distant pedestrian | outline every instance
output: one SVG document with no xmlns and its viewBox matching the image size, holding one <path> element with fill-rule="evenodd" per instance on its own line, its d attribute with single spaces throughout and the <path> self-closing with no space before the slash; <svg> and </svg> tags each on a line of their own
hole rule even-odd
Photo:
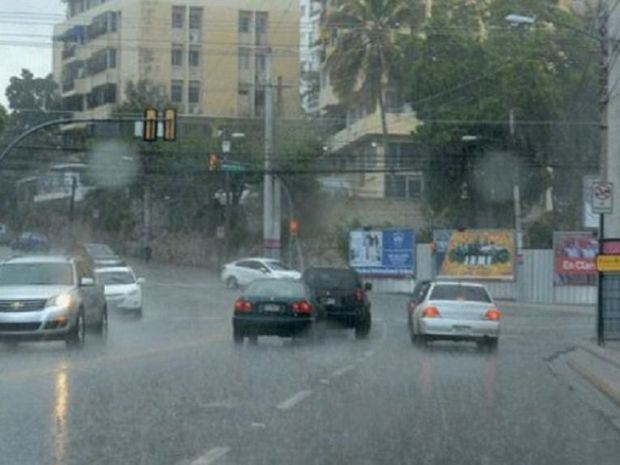
<svg viewBox="0 0 620 465">
<path fill-rule="evenodd" d="M 147 244 L 144 250 L 144 254 L 145 260 L 147 264 L 150 263 L 152 257 L 152 253 L 153 251 L 151 246 L 149 245 L 151 244 Z"/>
</svg>

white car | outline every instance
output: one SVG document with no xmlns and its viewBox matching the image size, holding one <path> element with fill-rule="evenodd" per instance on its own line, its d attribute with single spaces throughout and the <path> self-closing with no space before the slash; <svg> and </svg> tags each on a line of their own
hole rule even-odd
<svg viewBox="0 0 620 465">
<path fill-rule="evenodd" d="M 105 297 L 109 307 L 128 312 L 141 316 L 143 303 L 142 296 L 142 285 L 144 282 L 144 278 L 137 278 L 130 267 L 108 267 L 95 269 L 98 279 L 104 286 Z"/>
<path fill-rule="evenodd" d="M 474 283 L 423 281 L 416 286 L 408 305 L 408 322 L 412 343 L 423 345 L 434 340 L 474 341 L 480 346 L 486 346 L 493 351 L 497 349 L 500 332 L 500 323 L 501 313 L 497 308 L 486 288 L 482 285 Z"/>
<path fill-rule="evenodd" d="M 246 258 L 224 265 L 221 274 L 221 280 L 230 288 L 235 288 L 241 286 L 246 286 L 257 279 L 264 278 L 287 279 L 301 279 L 301 273 L 290 268 L 278 260 L 269 258 Z"/>
</svg>

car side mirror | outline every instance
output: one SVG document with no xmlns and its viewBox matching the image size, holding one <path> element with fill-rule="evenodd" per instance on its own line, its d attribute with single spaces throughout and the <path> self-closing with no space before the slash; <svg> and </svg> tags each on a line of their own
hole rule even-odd
<svg viewBox="0 0 620 465">
<path fill-rule="evenodd" d="M 372 291 L 372 283 L 366 282 L 364 285 L 365 292 L 366 291 Z"/>
<path fill-rule="evenodd" d="M 140 277 L 138 278 L 137 279 L 137 283 L 141 285 L 145 283 L 145 278 L 141 277 Z"/>
<path fill-rule="evenodd" d="M 261 268 L 261 272 L 264 274 L 266 274 L 270 273 L 270 270 L 267 268 Z"/>
<path fill-rule="evenodd" d="M 80 286 L 83 287 L 90 287 L 95 285 L 95 282 L 93 278 L 86 277 L 82 277 L 80 281 Z"/>
</svg>

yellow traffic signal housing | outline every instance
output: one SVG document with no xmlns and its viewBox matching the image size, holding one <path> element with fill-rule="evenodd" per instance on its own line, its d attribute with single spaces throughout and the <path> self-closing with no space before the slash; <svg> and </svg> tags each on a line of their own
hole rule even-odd
<svg viewBox="0 0 620 465">
<path fill-rule="evenodd" d="M 158 113 L 157 109 L 153 108 L 147 108 L 144 113 L 143 130 L 143 140 L 147 142 L 153 142 L 157 140 L 158 126 Z"/>
<path fill-rule="evenodd" d="M 165 109 L 164 112 L 164 132 L 163 137 L 164 141 L 176 141 L 176 124 L 177 114 L 175 109 Z"/>
</svg>

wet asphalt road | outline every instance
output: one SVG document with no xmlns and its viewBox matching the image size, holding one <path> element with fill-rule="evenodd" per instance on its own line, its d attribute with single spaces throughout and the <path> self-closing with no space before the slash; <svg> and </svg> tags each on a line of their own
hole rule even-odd
<svg viewBox="0 0 620 465">
<path fill-rule="evenodd" d="M 15 350 L 0 346 L 0 464 L 164 464 L 168 465 L 249 464 L 617 464 L 620 453 L 620 432 L 601 414 L 587 405 L 547 368 L 547 358 L 592 335 L 594 318 L 586 313 L 505 306 L 502 337 L 497 355 L 486 354 L 467 344 L 436 344 L 430 351 L 413 348 L 407 336 L 404 296 L 372 295 L 374 318 L 371 339 L 359 342 L 347 331 L 331 331 L 325 344 L 318 346 L 262 337 L 257 346 L 233 347 L 230 319 L 235 292 L 227 290 L 203 271 L 155 266 L 138 274 L 147 277 L 143 320 L 112 315 L 109 343 L 104 347 L 91 344 L 81 353 L 67 352 L 63 343 L 21 344 Z"/>
</svg>

